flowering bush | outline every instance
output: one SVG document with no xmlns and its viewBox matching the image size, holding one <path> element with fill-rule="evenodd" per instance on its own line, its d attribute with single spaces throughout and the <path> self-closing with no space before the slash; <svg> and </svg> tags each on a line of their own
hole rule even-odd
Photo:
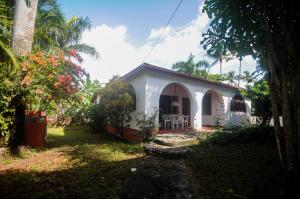
<svg viewBox="0 0 300 199">
<path fill-rule="evenodd" d="M 77 98 L 79 97 L 75 93 L 79 91 L 88 73 L 80 66 L 75 63 L 76 62 L 81 63 L 82 59 L 77 56 L 76 50 L 70 50 L 67 55 L 62 51 L 57 49 L 46 54 L 42 52 L 38 52 L 22 58 L 21 63 L 21 69 L 17 74 L 17 81 L 20 82 L 20 87 L 27 93 L 26 98 L 28 104 L 34 109 L 41 110 L 45 110 L 51 101 L 58 101 L 64 99 L 69 99 L 70 97 Z"/>
</svg>

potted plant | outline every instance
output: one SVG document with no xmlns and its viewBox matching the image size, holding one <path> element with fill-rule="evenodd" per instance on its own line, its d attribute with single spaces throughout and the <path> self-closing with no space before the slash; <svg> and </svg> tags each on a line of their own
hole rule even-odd
<svg viewBox="0 0 300 199">
<path fill-rule="evenodd" d="M 146 113 L 140 114 L 138 115 L 140 116 L 136 118 L 137 124 L 137 125 L 140 129 L 140 131 L 142 135 L 145 139 L 148 139 L 156 137 L 158 130 L 156 122 L 156 118 L 158 114 L 158 110 L 156 109 L 154 109 L 154 112 L 149 114 L 144 114 Z"/>
<path fill-rule="evenodd" d="M 81 101 L 80 97 L 78 93 L 81 88 L 81 84 L 84 83 L 87 74 L 82 67 L 72 62 L 72 58 L 80 63 L 74 55 L 74 51 L 68 53 L 68 56 L 63 50 L 55 49 L 46 53 L 41 51 L 36 53 L 21 57 L 20 68 L 17 72 L 15 81 L 24 95 L 23 99 L 25 104 L 28 109 L 25 114 L 24 129 L 25 144 L 34 147 L 43 147 L 47 126 L 47 121 L 46 114 L 43 112 L 51 109 L 55 102 L 57 111 L 57 112 L 61 113 L 61 101 Z"/>
</svg>

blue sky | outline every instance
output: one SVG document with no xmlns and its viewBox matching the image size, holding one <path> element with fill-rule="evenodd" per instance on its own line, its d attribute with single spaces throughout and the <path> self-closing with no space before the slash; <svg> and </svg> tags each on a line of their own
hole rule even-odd
<svg viewBox="0 0 300 199">
<path fill-rule="evenodd" d="M 209 25 L 209 20 L 206 14 L 202 12 L 202 0 L 184 0 L 181 6 L 170 24 L 166 29 L 165 33 L 149 57 L 145 60 L 146 56 L 161 33 L 163 28 L 178 4 L 180 0 L 90 0 L 86 1 L 72 0 L 57 0 L 68 17 L 75 16 L 89 17 L 93 24 L 93 28 L 83 34 L 81 42 L 94 46 L 100 54 L 100 58 L 96 59 L 83 55 L 84 61 L 83 65 L 90 74 L 93 79 L 97 79 L 101 82 L 107 82 L 114 75 L 123 75 L 138 66 L 144 62 L 167 68 L 171 68 L 172 64 L 178 61 L 186 60 L 190 54 L 194 54 L 197 60 L 204 59 L 211 62 L 200 44 L 202 33 L 206 31 Z M 256 63 L 251 57 L 245 57 L 242 62 L 243 70 L 248 70 L 252 73 L 255 69 Z M 239 61 L 236 59 L 223 64 L 223 70 L 225 73 L 232 70 L 238 72 Z M 218 64 L 210 69 L 210 73 L 219 73 Z"/>
<path fill-rule="evenodd" d="M 103 24 L 108 24 L 111 26 L 117 26 L 121 24 L 126 24 L 128 31 L 128 37 L 127 39 L 137 45 L 142 44 L 149 33 L 151 29 L 162 27 L 170 17 L 173 11 L 176 7 L 179 1 L 180 0 L 90 0 L 86 1 L 62 0 L 58 0 L 59 3 L 68 17 L 75 16 L 88 16 L 91 20 L 94 26 L 97 26 Z M 195 18 L 198 13 L 199 0 L 185 0 L 176 14 L 171 24 L 175 26 L 183 26 L 194 18 Z"/>
</svg>

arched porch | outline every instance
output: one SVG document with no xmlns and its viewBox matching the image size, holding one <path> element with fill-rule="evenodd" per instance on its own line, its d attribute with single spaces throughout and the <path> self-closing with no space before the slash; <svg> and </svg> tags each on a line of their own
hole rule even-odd
<svg viewBox="0 0 300 199">
<path fill-rule="evenodd" d="M 191 95 L 188 89 L 184 85 L 177 83 L 171 83 L 165 86 L 160 95 L 159 102 L 159 116 L 160 132 L 183 131 L 191 129 L 192 114 L 191 113 Z"/>
<path fill-rule="evenodd" d="M 225 114 L 223 98 L 222 97 L 217 91 L 213 90 L 208 90 L 204 95 L 202 101 L 202 127 L 203 129 L 207 128 L 220 126 L 224 126 L 224 118 Z"/>
</svg>

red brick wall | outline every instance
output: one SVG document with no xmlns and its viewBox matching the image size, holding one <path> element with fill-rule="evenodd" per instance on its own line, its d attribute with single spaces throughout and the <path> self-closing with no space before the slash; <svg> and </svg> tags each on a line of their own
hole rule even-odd
<svg viewBox="0 0 300 199">
<path fill-rule="evenodd" d="M 143 138 L 139 135 L 137 134 L 137 130 L 129 128 L 123 128 L 124 138 L 125 139 L 134 143 L 139 143 L 143 141 Z M 108 125 L 107 128 L 107 132 L 110 134 L 115 134 L 115 129 L 110 125 Z"/>
</svg>

